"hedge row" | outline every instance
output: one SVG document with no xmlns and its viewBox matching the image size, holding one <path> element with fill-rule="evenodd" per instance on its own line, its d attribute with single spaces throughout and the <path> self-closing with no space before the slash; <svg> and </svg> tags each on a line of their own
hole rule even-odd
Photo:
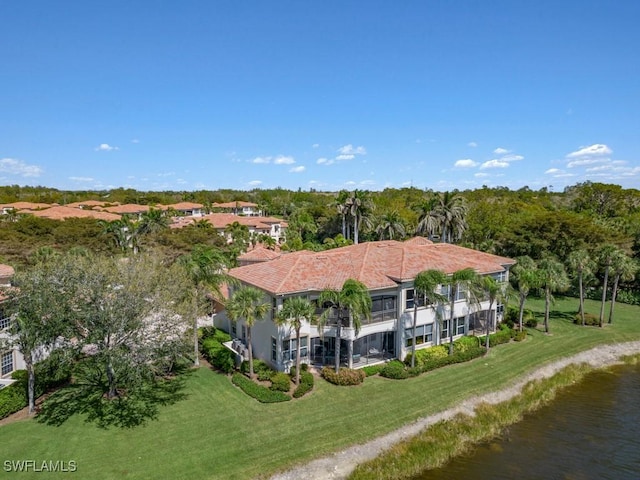
<svg viewBox="0 0 640 480">
<path fill-rule="evenodd" d="M 337 374 L 332 367 L 323 367 L 321 374 L 324 379 L 336 385 L 344 386 L 361 384 L 367 376 L 363 370 L 357 370 L 344 367 L 341 368 Z"/>
<path fill-rule="evenodd" d="M 242 389 L 247 394 L 262 403 L 274 403 L 288 401 L 292 398 L 283 392 L 271 390 L 254 382 L 243 375 L 239 373 L 235 373 L 232 377 L 232 383 Z"/>
<path fill-rule="evenodd" d="M 0 418 L 3 418 L 22 409 L 27 406 L 28 402 L 25 386 L 23 382 L 20 380 L 10 385 L 5 387 L 0 390 Z"/>
</svg>

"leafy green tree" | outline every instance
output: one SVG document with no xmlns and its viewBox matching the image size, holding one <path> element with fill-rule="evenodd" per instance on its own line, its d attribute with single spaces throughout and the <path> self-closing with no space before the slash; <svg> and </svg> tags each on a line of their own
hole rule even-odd
<svg viewBox="0 0 640 480">
<path fill-rule="evenodd" d="M 140 220 L 137 225 L 137 234 L 144 235 L 156 233 L 168 228 L 169 222 L 169 217 L 165 212 L 159 209 L 151 208 L 147 211 L 142 213 Z"/>
<path fill-rule="evenodd" d="M 549 323 L 550 305 L 553 300 L 553 293 L 565 290 L 569 287 L 569 282 L 564 265 L 558 260 L 551 256 L 546 256 L 538 262 L 538 266 L 540 286 L 545 292 L 545 313 L 544 320 L 545 332 L 549 334 Z"/>
<path fill-rule="evenodd" d="M 293 297 L 285 300 L 282 308 L 278 313 L 276 317 L 276 323 L 280 325 L 289 325 L 294 329 L 296 337 L 296 370 L 295 382 L 298 386 L 300 382 L 300 330 L 302 326 L 302 322 L 306 320 L 310 323 L 315 314 L 315 306 L 305 298 L 301 297 Z"/>
<path fill-rule="evenodd" d="M 439 270 L 431 269 L 425 271 L 419 272 L 414 279 L 414 302 L 413 323 L 412 336 L 413 334 L 412 347 L 411 367 L 415 367 L 415 352 L 416 342 L 415 342 L 417 323 L 417 310 L 420 303 L 426 307 L 430 307 L 440 303 L 446 302 L 447 298 L 436 291 L 437 287 L 447 282 L 447 277 L 445 273 Z"/>
<path fill-rule="evenodd" d="M 460 295 L 461 292 L 465 292 L 465 295 L 469 301 L 469 294 L 474 285 L 477 284 L 477 274 L 473 268 L 466 268 L 454 272 L 449 278 L 450 292 L 450 308 L 449 331 L 449 355 L 453 355 L 454 320 L 455 314 L 454 310 L 456 298 Z"/>
<path fill-rule="evenodd" d="M 35 364 L 42 359 L 45 351 L 55 348 L 61 337 L 69 337 L 71 323 L 66 299 L 67 295 L 66 287 L 70 270 L 75 266 L 67 258 L 54 257 L 45 262 L 40 262 L 30 269 L 16 273 L 14 280 L 19 288 L 5 288 L 3 293 L 6 297 L 3 307 L 11 319 L 9 334 L 4 340 L 5 347 L 17 347 L 23 355 L 27 372 L 28 399 L 29 415 L 35 412 Z"/>
<path fill-rule="evenodd" d="M 226 273 L 229 266 L 229 260 L 217 247 L 199 244 L 194 246 L 191 252 L 180 257 L 179 262 L 184 268 L 193 286 L 193 295 L 192 299 L 194 363 L 195 368 L 199 366 L 198 331 L 198 317 L 203 310 L 206 294 L 210 293 L 214 299 L 221 300 L 223 296 L 222 289 L 223 284 L 233 284 L 235 280 Z"/>
<path fill-rule="evenodd" d="M 528 256 L 517 257 L 517 263 L 512 269 L 517 286 L 519 301 L 519 313 L 518 315 L 519 331 L 523 331 L 523 324 L 524 306 L 531 289 L 539 288 L 540 280 L 540 275 L 535 261 Z"/>
<path fill-rule="evenodd" d="M 263 302 L 264 296 L 262 291 L 253 287 L 245 286 L 235 291 L 227 302 L 226 306 L 227 316 L 234 322 L 240 319 L 244 319 L 247 327 L 247 344 L 249 359 L 249 373 L 252 378 L 254 374 L 253 367 L 253 356 L 251 332 L 256 322 L 262 320 L 267 314 L 271 307 L 269 303 Z"/>
<path fill-rule="evenodd" d="M 584 306 L 584 279 L 592 274 L 595 264 L 591 258 L 591 257 L 586 249 L 579 249 L 571 252 L 568 258 L 568 264 L 570 269 L 575 275 L 577 277 L 579 290 L 579 313 L 581 317 L 581 322 L 583 326 L 585 325 Z"/>
<path fill-rule="evenodd" d="M 359 333 L 363 318 L 371 319 L 372 300 L 367 288 L 364 284 L 354 279 L 347 279 L 340 290 L 326 289 L 321 292 L 318 299 L 319 305 L 329 307 L 319 316 L 317 328 L 320 334 L 329 320 L 336 319 L 335 356 L 335 371 L 339 373 L 340 363 L 340 351 L 341 331 L 344 319 L 349 321 L 348 326 L 354 330 L 355 336 Z M 349 340 L 348 345 L 348 368 L 352 367 L 353 340 Z"/>
</svg>

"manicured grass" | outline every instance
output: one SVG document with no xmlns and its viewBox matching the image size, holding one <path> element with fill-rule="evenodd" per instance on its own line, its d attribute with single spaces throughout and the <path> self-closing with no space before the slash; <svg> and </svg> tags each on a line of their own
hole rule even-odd
<svg viewBox="0 0 640 480">
<path fill-rule="evenodd" d="M 553 307 L 554 314 L 550 323 L 551 335 L 547 336 L 539 330 L 532 330 L 526 341 L 494 347 L 488 356 L 468 363 L 450 366 L 418 377 L 400 381 L 371 377 L 358 387 L 338 387 L 319 379 L 312 392 L 299 400 L 275 404 L 261 404 L 234 387 L 228 378 L 205 369 L 196 370 L 188 379 L 188 399 L 162 409 L 158 420 L 130 430 L 111 429 L 101 430 L 75 417 L 59 427 L 47 426 L 32 420 L 18 422 L 0 427 L 3 440 L 2 460 L 76 460 L 78 467 L 77 477 L 101 479 L 115 478 L 230 479 L 265 477 L 274 472 L 388 432 L 420 417 L 440 411 L 468 397 L 500 388 L 541 364 L 602 344 L 640 339 L 640 308 L 617 304 L 615 324 L 603 328 L 574 326 L 566 315 L 577 310 L 576 299 L 560 299 Z M 587 312 L 599 313 L 598 302 L 587 302 Z M 541 312 L 542 301 L 532 299 L 527 306 Z M 70 474 L 48 474 L 49 479 Z"/>
</svg>

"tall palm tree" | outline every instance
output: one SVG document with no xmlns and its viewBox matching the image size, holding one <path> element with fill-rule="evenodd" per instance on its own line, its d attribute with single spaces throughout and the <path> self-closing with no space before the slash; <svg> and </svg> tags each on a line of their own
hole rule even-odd
<svg viewBox="0 0 640 480">
<path fill-rule="evenodd" d="M 599 320 L 599 326 L 602 327 L 604 320 L 604 314 L 608 284 L 609 273 L 615 257 L 620 254 L 620 250 L 614 244 L 605 244 L 598 249 L 597 256 L 599 265 L 604 268 L 604 274 L 601 306 Z"/>
<path fill-rule="evenodd" d="M 581 322 L 583 326 L 585 325 L 584 304 L 584 279 L 592 273 L 594 267 L 594 263 L 586 249 L 579 249 L 571 252 L 568 258 L 568 265 L 572 272 L 574 272 L 578 279 L 579 295 L 579 313 L 581 317 Z"/>
<path fill-rule="evenodd" d="M 454 272 L 449 279 L 450 291 L 450 309 L 449 332 L 449 355 L 453 355 L 454 319 L 454 312 L 455 302 L 460 293 L 464 291 L 468 300 L 470 290 L 475 282 L 477 282 L 477 274 L 473 268 L 466 268 Z"/>
<path fill-rule="evenodd" d="M 263 292 L 256 288 L 247 286 L 242 287 L 235 291 L 227 303 L 226 306 L 227 315 L 232 321 L 236 321 L 242 318 L 245 322 L 247 330 L 247 344 L 249 359 L 249 374 L 252 379 L 254 374 L 253 367 L 253 361 L 252 340 L 251 336 L 252 328 L 256 322 L 262 320 L 267 314 L 271 307 L 269 303 L 263 302 L 264 298 Z"/>
<path fill-rule="evenodd" d="M 299 386 L 300 378 L 300 331 L 303 320 L 311 321 L 315 314 L 315 306 L 305 298 L 301 297 L 293 297 L 285 300 L 282 308 L 278 313 L 276 317 L 276 323 L 279 325 L 290 325 L 294 329 L 296 336 L 296 372 L 295 383 Z"/>
<path fill-rule="evenodd" d="M 435 234 L 439 233 L 440 224 L 439 215 L 436 209 L 439 196 L 432 192 L 430 192 L 427 197 L 422 200 L 417 206 L 416 208 L 418 215 L 418 222 L 416 230 L 416 233 L 421 235 L 425 234 L 431 240 Z"/>
<path fill-rule="evenodd" d="M 371 225 L 371 220 L 370 215 L 373 208 L 373 204 L 370 199 L 368 192 L 359 190 L 356 189 L 347 200 L 347 203 L 349 207 L 349 213 L 353 219 L 353 236 L 354 244 L 359 244 L 359 234 L 361 226 L 370 227 Z"/>
<path fill-rule="evenodd" d="M 141 218 L 137 226 L 137 232 L 142 235 L 154 233 L 161 231 L 168 228 L 169 222 L 167 215 L 161 209 L 150 208 L 149 210 L 141 214 Z"/>
<path fill-rule="evenodd" d="M 499 301 L 504 292 L 504 286 L 498 282 L 492 276 L 479 277 L 479 288 L 483 291 L 485 298 L 489 299 L 488 317 L 486 321 L 486 351 L 489 352 L 490 348 L 490 336 L 491 328 L 494 323 L 494 316 L 493 305 Z"/>
<path fill-rule="evenodd" d="M 634 260 L 627 256 L 624 252 L 620 251 L 620 254 L 615 256 L 612 263 L 612 267 L 614 276 L 614 281 L 612 290 L 611 301 L 608 323 L 612 325 L 613 321 L 614 309 L 620 280 L 625 281 L 633 280 L 638 269 L 638 267 Z"/>
<path fill-rule="evenodd" d="M 362 318 L 371 319 L 372 300 L 367 288 L 364 284 L 354 279 L 347 279 L 340 290 L 326 289 L 321 292 L 318 301 L 320 306 L 328 305 L 328 308 L 322 313 L 318 319 L 318 330 L 321 335 L 324 327 L 329 319 L 336 318 L 335 359 L 335 369 L 337 374 L 340 367 L 340 352 L 341 330 L 343 325 L 343 321 L 348 319 L 350 328 L 353 328 L 356 337 L 360 331 Z M 349 340 L 348 345 L 348 368 L 352 367 L 353 340 Z"/>
<path fill-rule="evenodd" d="M 549 334 L 549 321 L 550 305 L 553 300 L 553 292 L 566 290 L 569 286 L 569 282 L 564 265 L 558 260 L 551 256 L 546 256 L 539 261 L 538 265 L 540 282 L 539 285 L 545 292 L 545 315 L 544 320 L 545 332 Z"/>
<path fill-rule="evenodd" d="M 376 227 L 376 232 L 379 236 L 380 240 L 384 240 L 385 234 L 391 241 L 396 237 L 404 237 L 406 232 L 403 220 L 397 210 L 393 210 L 382 215 L 379 219 L 378 225 Z"/>
<path fill-rule="evenodd" d="M 333 205 L 334 205 L 338 213 L 341 217 L 342 223 L 342 236 L 347 238 L 346 222 L 346 218 L 349 214 L 350 209 L 347 201 L 349 197 L 349 192 L 345 190 L 341 190 L 338 194 Z"/>
<path fill-rule="evenodd" d="M 467 205 L 465 200 L 460 194 L 448 192 L 445 192 L 440 194 L 435 211 L 440 223 L 441 231 L 441 241 L 445 243 L 453 243 L 461 238 L 467 226 L 466 220 L 467 210 Z"/>
<path fill-rule="evenodd" d="M 415 354 L 416 340 L 415 342 L 417 323 L 417 310 L 420 302 L 423 306 L 428 307 L 432 306 L 438 303 L 444 303 L 448 298 L 435 291 L 438 286 L 446 283 L 447 279 L 446 274 L 440 270 L 430 269 L 417 274 L 414 280 L 414 300 L 413 327 L 412 336 L 413 334 L 412 349 L 411 366 L 415 368 Z"/>
<path fill-rule="evenodd" d="M 528 295 L 531 289 L 537 288 L 540 282 L 538 269 L 535 261 L 528 256 L 521 256 L 516 259 L 517 261 L 516 265 L 511 268 L 518 286 L 519 308 L 518 322 L 519 324 L 519 331 L 523 331 L 523 322 L 524 306 Z"/>
<path fill-rule="evenodd" d="M 185 269 L 194 287 L 192 300 L 193 302 L 193 313 L 194 317 L 193 322 L 194 362 L 195 367 L 199 367 L 198 332 L 198 314 L 201 309 L 202 299 L 207 289 L 215 299 L 223 299 L 222 287 L 225 283 L 230 284 L 236 281 L 226 273 L 229 263 L 229 261 L 221 251 L 215 247 L 206 245 L 199 244 L 194 246 L 193 250 L 188 254 L 179 257 L 179 261 Z"/>
</svg>

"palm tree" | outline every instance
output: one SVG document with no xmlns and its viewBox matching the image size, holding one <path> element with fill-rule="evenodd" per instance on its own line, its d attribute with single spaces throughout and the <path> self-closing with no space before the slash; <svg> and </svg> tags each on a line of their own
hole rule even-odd
<svg viewBox="0 0 640 480">
<path fill-rule="evenodd" d="M 296 336 L 296 372 L 295 383 L 299 386 L 300 378 L 300 330 L 302 326 L 302 321 L 306 319 L 309 323 L 315 314 L 315 307 L 305 297 L 294 297 L 286 299 L 281 310 L 277 313 L 276 322 L 279 326 L 288 324 L 294 329 Z"/>
<path fill-rule="evenodd" d="M 531 289 L 537 288 L 540 282 L 538 269 L 535 261 L 528 256 L 522 256 L 517 258 L 517 263 L 512 269 L 518 287 L 519 305 L 519 314 L 518 319 L 519 327 L 519 331 L 523 331 L 523 322 L 524 306 L 528 295 Z"/>
<path fill-rule="evenodd" d="M 486 351 L 489 352 L 490 346 L 490 332 L 494 322 L 493 313 L 493 305 L 500 299 L 504 292 L 504 285 L 500 284 L 496 279 L 490 276 L 484 276 L 479 278 L 479 286 L 485 296 L 489 300 L 488 317 L 486 321 Z"/>
<path fill-rule="evenodd" d="M 449 279 L 450 291 L 450 309 L 449 332 L 449 355 L 453 355 L 454 320 L 454 308 L 456 299 L 463 290 L 468 298 L 473 283 L 477 281 L 477 273 L 471 267 L 455 271 Z"/>
<path fill-rule="evenodd" d="M 545 291 L 545 315 L 544 319 L 545 333 L 549 333 L 549 321 L 550 305 L 553 300 L 552 293 L 565 290 L 569 287 L 569 282 L 564 265 L 554 257 L 546 256 L 538 263 L 540 286 Z"/>
<path fill-rule="evenodd" d="M 384 214 L 380 217 L 379 222 L 376 228 L 376 232 L 379 236 L 380 240 L 384 240 L 385 234 L 388 236 L 389 240 L 393 240 L 395 236 L 404 237 L 406 232 L 403 220 L 397 210 L 392 211 Z"/>
<path fill-rule="evenodd" d="M 367 227 L 371 226 L 370 212 L 373 210 L 373 204 L 370 199 L 367 191 L 361 191 L 356 189 L 347 200 L 347 204 L 349 207 L 349 213 L 353 219 L 353 236 L 354 244 L 359 244 L 359 232 L 360 228 L 363 224 Z"/>
<path fill-rule="evenodd" d="M 254 374 L 253 367 L 253 358 L 251 332 L 256 322 L 262 320 L 267 314 L 271 307 L 269 303 L 263 302 L 264 296 L 263 292 L 257 288 L 246 286 L 235 291 L 226 305 L 227 316 L 234 321 L 244 318 L 247 330 L 247 344 L 249 359 L 249 374 L 252 379 Z"/>
<path fill-rule="evenodd" d="M 620 280 L 625 281 L 629 281 L 634 279 L 638 266 L 633 260 L 621 251 L 620 254 L 615 256 L 612 263 L 612 267 L 614 275 L 614 281 L 611 298 L 611 302 L 608 323 L 612 325 L 613 321 L 614 309 Z"/>
<path fill-rule="evenodd" d="M 466 221 L 467 207 L 465 199 L 457 193 L 445 192 L 440 195 L 435 209 L 435 213 L 440 223 L 441 231 L 441 241 L 445 243 L 452 243 L 461 238 L 467 226 Z"/>
<path fill-rule="evenodd" d="M 324 327 L 329 319 L 336 318 L 337 326 L 335 341 L 335 369 L 337 374 L 340 367 L 340 347 L 342 322 L 347 318 L 349 321 L 349 327 L 354 329 L 355 336 L 357 336 L 361 327 L 361 318 L 371 319 L 371 315 L 372 301 L 367 288 L 364 284 L 354 279 L 347 279 L 340 290 L 326 289 L 321 292 L 318 301 L 320 306 L 328 306 L 318 319 L 318 331 L 321 335 Z M 352 362 L 353 340 L 348 341 L 348 367 L 352 368 Z"/>
<path fill-rule="evenodd" d="M 438 196 L 432 192 L 416 207 L 418 213 L 418 222 L 416 230 L 416 233 L 421 235 L 424 234 L 430 239 L 437 233 L 440 226 L 438 213 L 436 209 L 438 202 Z"/>
<path fill-rule="evenodd" d="M 414 294 L 413 331 L 411 367 L 415 367 L 415 354 L 416 340 L 415 342 L 417 323 L 417 308 L 421 300 L 424 301 L 423 306 L 428 307 L 439 303 L 443 303 L 447 301 L 446 297 L 436 292 L 436 288 L 440 285 L 444 284 L 447 280 L 446 274 L 439 270 L 430 269 L 417 274 L 414 280 Z"/>
<path fill-rule="evenodd" d="M 345 190 L 341 190 L 338 194 L 335 201 L 334 205 L 338 213 L 341 217 L 342 223 L 342 236 L 345 237 L 347 236 L 346 225 L 346 218 L 349 214 L 349 206 L 347 202 L 349 196 L 349 192 Z"/>
<path fill-rule="evenodd" d="M 204 289 L 210 290 L 214 298 L 219 299 L 223 299 L 222 289 L 222 285 L 233 283 L 235 280 L 226 273 L 229 264 L 228 260 L 220 250 L 212 246 L 197 244 L 190 253 L 179 257 L 179 261 L 185 269 L 194 287 L 193 300 L 193 312 L 194 318 L 193 331 L 194 353 L 194 366 L 199 367 L 198 332 L 198 312 L 200 311 Z"/>
<path fill-rule="evenodd" d="M 568 264 L 570 269 L 577 275 L 579 290 L 579 312 L 581 319 L 582 326 L 585 326 L 584 305 L 584 278 L 592 273 L 594 267 L 594 263 L 589 254 L 585 249 L 579 249 L 571 252 L 568 258 Z"/>
<path fill-rule="evenodd" d="M 599 248 L 597 255 L 598 261 L 599 264 L 604 267 L 604 274 L 601 306 L 599 320 L 599 326 L 602 327 L 604 320 L 604 313 L 607 293 L 609 272 L 615 257 L 619 254 L 619 250 L 615 245 L 609 244 L 605 244 Z"/>
<path fill-rule="evenodd" d="M 153 208 L 151 208 L 147 211 L 142 213 L 137 228 L 137 233 L 144 235 L 158 232 L 168 228 L 169 222 L 168 218 L 162 210 Z"/>
</svg>

